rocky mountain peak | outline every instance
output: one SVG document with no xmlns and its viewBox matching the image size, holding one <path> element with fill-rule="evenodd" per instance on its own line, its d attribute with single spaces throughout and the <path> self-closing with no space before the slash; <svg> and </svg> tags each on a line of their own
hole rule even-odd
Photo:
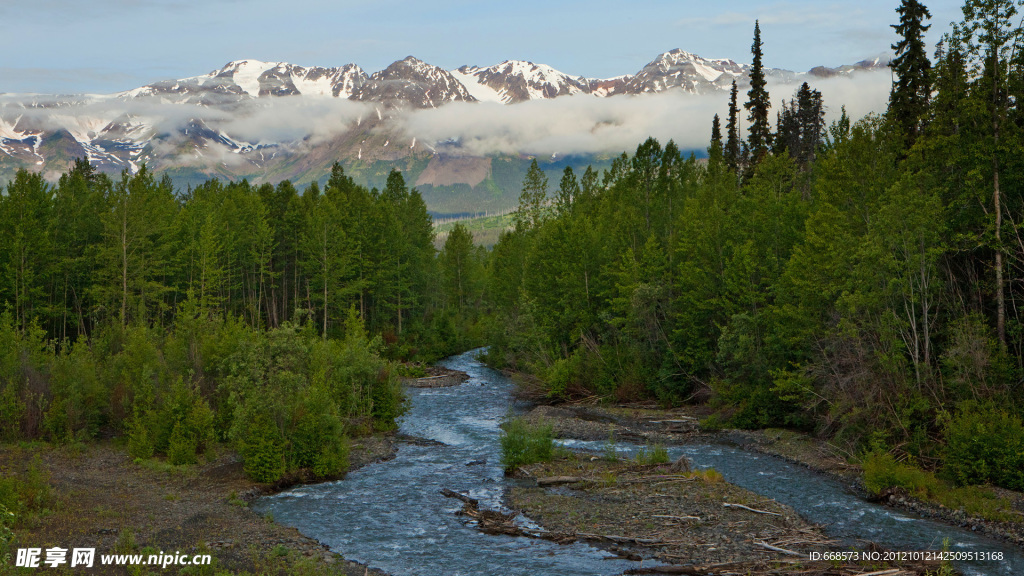
<svg viewBox="0 0 1024 576">
<path fill-rule="evenodd" d="M 382 103 L 386 106 L 399 108 L 408 105 L 417 108 L 425 108 L 436 107 L 448 102 L 458 101 L 471 102 L 476 100 L 459 80 L 449 72 L 439 67 L 427 63 L 412 56 L 408 56 L 404 59 L 393 63 L 383 70 L 372 74 L 364 85 L 353 94 L 352 98 L 360 101 L 377 102 Z"/>
</svg>

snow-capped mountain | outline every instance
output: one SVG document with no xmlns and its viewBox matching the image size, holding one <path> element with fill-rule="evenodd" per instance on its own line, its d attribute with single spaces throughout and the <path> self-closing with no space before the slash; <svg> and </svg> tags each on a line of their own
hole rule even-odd
<svg viewBox="0 0 1024 576">
<path fill-rule="evenodd" d="M 160 97 L 179 103 L 196 103 L 215 105 L 233 102 L 245 97 L 256 98 L 264 96 L 296 96 L 319 97 L 323 96 L 349 98 L 359 90 L 369 77 L 359 66 L 352 64 L 331 68 L 316 67 L 308 68 L 281 62 L 264 62 L 253 60 L 232 61 L 220 69 L 204 75 L 178 80 L 167 80 L 119 94 L 122 98 Z"/>
<path fill-rule="evenodd" d="M 745 66 L 728 59 L 706 59 L 691 53 L 677 49 L 660 55 L 627 81 L 622 89 L 624 93 L 635 94 L 661 92 L 675 88 L 679 88 L 687 92 L 700 94 L 716 91 L 728 90 L 733 80 L 743 84 L 749 71 L 749 66 Z"/>
<path fill-rule="evenodd" d="M 453 102 L 511 104 L 566 96 L 608 98 L 676 91 L 694 94 L 726 93 L 734 80 L 744 91 L 749 83 L 749 66 L 727 59 L 709 59 L 677 49 L 661 54 L 636 73 L 601 80 L 571 75 L 542 64 L 511 59 L 489 67 L 465 66 L 449 71 L 410 56 L 368 76 L 356 63 L 335 67 L 305 67 L 288 63 L 238 60 L 203 75 L 159 82 L 117 94 L 62 96 L 0 94 L 0 181 L 9 178 L 17 168 L 29 168 L 54 176 L 65 170 L 76 157 L 87 156 L 103 171 L 136 170 L 144 162 L 156 170 L 188 169 L 212 176 L 293 178 L 304 172 L 321 170 L 337 159 L 351 158 L 363 162 L 399 159 L 415 153 L 431 154 L 439 148 L 459 147 L 459 143 L 420 140 L 399 128 L 400 118 L 410 110 L 437 108 Z M 766 68 L 769 81 L 791 83 L 838 75 L 851 75 L 889 65 L 883 58 L 835 68 L 818 67 L 803 73 Z M 291 115 L 282 114 L 274 103 L 288 103 Z M 345 100 L 372 106 L 343 105 Z"/>
<path fill-rule="evenodd" d="M 573 77 L 548 66 L 525 61 L 508 61 L 486 68 L 462 66 L 453 73 L 467 88 L 477 100 L 499 102 L 507 104 L 539 99 L 549 99 L 567 95 L 592 93 L 591 80 L 581 76 Z"/>
<path fill-rule="evenodd" d="M 439 67 L 428 64 L 409 55 L 403 60 L 393 63 L 384 70 L 376 72 L 351 95 L 351 99 L 367 102 L 382 103 L 390 107 L 402 107 L 408 105 L 417 108 L 433 108 L 449 102 L 463 101 L 468 102 L 476 100 L 459 80 L 449 72 Z"/>
</svg>

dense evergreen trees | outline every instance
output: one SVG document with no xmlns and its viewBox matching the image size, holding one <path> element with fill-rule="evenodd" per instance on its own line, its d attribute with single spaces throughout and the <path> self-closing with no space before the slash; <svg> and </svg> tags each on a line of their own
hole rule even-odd
<svg viewBox="0 0 1024 576">
<path fill-rule="evenodd" d="M 942 470 L 954 481 L 1020 487 L 1019 467 L 1024 396 L 1023 175 L 1024 63 L 1012 1 L 968 0 L 962 21 L 944 38 L 929 76 L 920 44 L 928 9 L 908 0 L 899 8 L 897 78 L 887 114 L 852 121 L 844 112 L 826 128 L 822 95 L 805 83 L 777 114 L 776 135 L 769 132 L 759 24 L 755 25 L 746 148 L 733 84 L 726 124 L 714 117 L 707 163 L 682 155 L 674 142 L 645 141 L 602 173 L 565 170 L 554 192 L 535 161 L 528 170 L 514 223 L 489 253 L 474 245 L 466 227 L 454 226 L 438 255 L 423 200 L 394 172 L 382 192 L 358 187 L 337 165 L 324 188 L 209 182 L 180 195 L 145 170 L 112 181 L 81 161 L 54 186 L 22 171 L 0 199 L 0 298 L 8 308 L 0 317 L 0 438 L 89 438 L 111 431 L 127 433 L 132 454 L 188 462 L 217 440 L 235 444 L 254 478 L 273 479 L 291 469 L 329 475 L 344 467 L 344 436 L 392 426 L 403 405 L 388 358 L 427 357 L 489 339 L 491 362 L 530 373 L 539 397 L 709 402 L 720 419 L 741 427 L 790 426 L 814 431 L 854 454 L 865 449 L 886 450 Z"/>
<path fill-rule="evenodd" d="M 431 221 L 419 193 L 408 189 L 400 172 L 391 173 L 383 192 L 356 186 L 337 164 L 323 189 L 314 184 L 300 194 L 287 180 L 276 186 L 210 181 L 182 193 L 144 167 L 135 174 L 125 172 L 115 181 L 96 172 L 83 158 L 53 186 L 29 172 L 19 172 L 0 199 L 0 262 L 4 280 L 0 288 L 0 422 L 0 440 L 41 438 L 57 441 L 125 434 L 133 457 L 165 455 L 172 464 L 192 463 L 218 440 L 234 443 L 246 461 L 246 470 L 258 480 L 271 481 L 289 471 L 303 470 L 319 477 L 344 471 L 346 436 L 393 427 L 403 405 L 394 367 L 387 358 L 432 358 L 470 342 L 452 335 L 463 330 L 463 314 L 445 312 L 450 298 L 443 295 Z M 475 268 L 465 274 L 466 292 L 454 294 L 465 307 L 477 303 L 466 295 L 482 282 Z M 467 249 L 479 260 L 470 238 Z"/>
<path fill-rule="evenodd" d="M 1023 207 L 1020 91 L 1024 88 L 1024 58 L 1009 48 L 1021 40 L 1012 2 L 970 0 L 964 7 L 965 20 L 944 40 L 932 75 L 920 44 L 928 9 L 913 1 L 899 7 L 897 76 L 888 113 L 851 122 L 845 113 L 826 128 L 822 96 L 805 83 L 779 112 L 776 135 L 768 133 L 759 25 L 755 25 L 746 161 L 740 158 L 734 88 L 724 135 L 715 119 L 707 164 L 679 156 L 675 146 L 648 140 L 605 172 L 596 191 L 576 199 L 559 198 L 559 209 L 544 219 L 527 219 L 493 248 L 490 283 L 499 319 L 490 358 L 536 375 L 546 398 L 655 398 L 667 404 L 705 398 L 732 424 L 749 427 L 785 425 L 815 430 L 855 454 L 866 448 L 889 450 L 945 471 L 951 480 L 1019 486 L 1019 478 L 1000 474 L 1020 444 L 1024 345 L 1019 278 L 1024 266 L 1019 229 Z"/>
</svg>

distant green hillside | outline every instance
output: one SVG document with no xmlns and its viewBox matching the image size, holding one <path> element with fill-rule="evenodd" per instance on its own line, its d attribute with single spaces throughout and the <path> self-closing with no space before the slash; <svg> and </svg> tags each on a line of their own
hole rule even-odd
<svg viewBox="0 0 1024 576">
<path fill-rule="evenodd" d="M 474 187 L 464 183 L 445 185 L 420 184 L 415 186 L 422 196 L 431 214 L 437 218 L 470 217 L 506 212 L 517 207 L 523 179 L 533 156 L 497 156 L 490 159 L 490 169 L 486 178 Z M 431 156 L 412 155 L 398 160 L 366 162 L 358 160 L 341 160 L 344 170 L 356 183 L 371 188 L 383 188 L 389 173 L 394 169 L 402 171 L 407 182 L 414 184 L 430 162 Z M 580 175 L 589 165 L 600 171 L 611 165 L 611 156 L 582 155 L 561 157 L 554 160 L 538 158 L 539 165 L 548 177 L 550 192 L 556 191 L 565 167 L 570 166 Z M 178 189 L 194 187 L 213 177 L 227 178 L 226 174 L 181 167 L 160 171 L 157 175 L 168 174 Z M 328 179 L 329 171 L 328 167 L 320 173 L 291 180 L 302 189 L 314 180 L 323 185 Z M 276 181 L 261 175 L 253 175 L 251 182 Z"/>
<path fill-rule="evenodd" d="M 497 243 L 501 232 L 511 228 L 513 223 L 513 213 L 464 219 L 435 221 L 434 229 L 437 235 L 435 245 L 442 247 L 448 234 L 457 223 L 461 224 L 472 233 L 475 244 L 489 248 Z"/>
</svg>

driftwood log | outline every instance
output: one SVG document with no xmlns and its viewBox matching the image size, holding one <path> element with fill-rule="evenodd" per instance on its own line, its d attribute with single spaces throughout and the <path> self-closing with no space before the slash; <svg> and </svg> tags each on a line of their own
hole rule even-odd
<svg viewBox="0 0 1024 576">
<path fill-rule="evenodd" d="M 543 477 L 537 478 L 537 486 L 548 486 L 564 484 L 570 484 L 584 481 L 584 478 L 577 476 L 555 476 L 551 477 Z"/>
<path fill-rule="evenodd" d="M 755 513 L 767 515 L 782 516 L 781 514 L 752 508 L 741 504 L 731 503 L 723 503 L 723 507 L 732 508 L 738 508 L 750 511 Z"/>
</svg>

